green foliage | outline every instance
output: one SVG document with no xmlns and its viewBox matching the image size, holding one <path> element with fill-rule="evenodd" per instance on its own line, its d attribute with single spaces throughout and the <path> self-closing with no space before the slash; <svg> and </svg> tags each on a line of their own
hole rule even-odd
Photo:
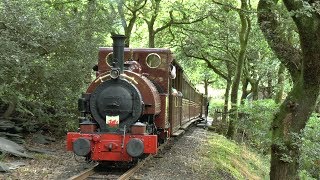
<svg viewBox="0 0 320 180">
<path fill-rule="evenodd" d="M 215 111 L 217 109 L 223 110 L 224 104 L 224 100 L 222 99 L 212 99 L 214 98 L 210 99 L 209 106 L 209 115 L 210 117 L 214 117 Z"/>
<path fill-rule="evenodd" d="M 271 135 L 270 126 L 273 119 L 273 116 L 276 111 L 278 107 L 273 100 L 259 100 L 257 101 L 247 102 L 239 108 L 240 116 L 238 124 L 238 130 L 244 134 L 239 134 L 239 136 L 244 135 L 244 141 L 261 153 L 265 154 L 269 154 L 269 150 L 271 143 Z M 302 146 L 301 145 L 300 168 L 300 179 L 309 179 L 313 178 L 318 179 L 320 178 L 320 158 L 319 160 L 320 154 L 320 120 L 317 114 L 313 114 L 309 120 L 303 132 L 302 137 L 295 137 L 297 138 L 301 138 Z M 287 162 L 291 162 L 291 157 L 287 156 L 283 156 L 283 160 Z"/>
<path fill-rule="evenodd" d="M 319 114 L 313 114 L 310 118 L 304 130 L 302 138 L 301 154 L 300 159 L 300 166 L 301 164 L 300 170 L 301 170 L 300 174 L 301 178 L 306 176 L 308 177 L 312 177 L 316 179 L 320 179 L 320 118 L 316 116 Z"/>
<path fill-rule="evenodd" d="M 291 10 L 290 13 L 291 16 L 299 17 L 303 16 L 312 17 L 313 13 L 318 13 L 319 11 L 319 4 L 314 3 L 310 4 L 309 2 L 302 1 L 302 7 L 296 10 Z"/>
<path fill-rule="evenodd" d="M 8 154 L 5 152 L 0 152 L 0 162 L 3 161 L 4 161 L 4 160 Z"/>
<path fill-rule="evenodd" d="M 103 36 L 111 29 L 101 28 L 103 24 L 107 24 L 113 20 L 108 18 L 100 11 L 104 8 L 100 3 L 92 4 L 79 1 L 65 3 L 58 1 L 4 1 L 0 3 L 0 35 L 0 40 L 1 44 L 0 49 L 0 83 L 0 101 L 6 103 L 14 103 L 19 116 L 29 120 L 25 122 L 26 126 L 31 125 L 45 127 L 54 127 L 62 132 L 66 131 L 66 121 L 72 121 L 76 122 L 76 105 L 77 99 L 84 90 L 87 79 L 91 80 L 91 68 L 96 62 L 97 52 L 99 44 L 103 44 Z"/>
<path fill-rule="evenodd" d="M 271 144 L 271 135 L 270 126 L 275 112 L 278 107 L 273 100 L 259 100 L 257 101 L 247 102 L 239 108 L 240 116 L 238 126 L 239 127 L 238 131 L 243 132 L 244 137 L 246 142 L 252 147 L 253 147 L 263 154 L 269 154 L 269 148 Z M 300 178 L 303 179 L 313 179 L 311 178 L 319 179 L 320 175 L 319 173 L 320 171 L 320 133 L 319 135 L 320 129 L 320 118 L 314 113 L 308 122 L 301 138 L 302 146 L 300 147 L 301 151 L 300 162 Z M 283 156 L 283 160 L 287 161 L 291 161 L 289 156 Z"/>
<path fill-rule="evenodd" d="M 52 160 L 52 157 L 47 154 L 35 153 L 34 153 L 33 157 L 35 158 L 33 159 L 40 160 Z"/>
<path fill-rule="evenodd" d="M 261 100 L 245 102 L 245 104 L 239 108 L 239 117 L 238 126 L 239 130 L 238 131 L 242 132 L 241 136 L 243 136 L 248 144 L 256 149 L 261 153 L 267 154 L 269 150 L 271 143 L 271 133 L 270 128 L 273 117 L 278 107 L 273 100 L 268 99 L 266 100 Z"/>
</svg>

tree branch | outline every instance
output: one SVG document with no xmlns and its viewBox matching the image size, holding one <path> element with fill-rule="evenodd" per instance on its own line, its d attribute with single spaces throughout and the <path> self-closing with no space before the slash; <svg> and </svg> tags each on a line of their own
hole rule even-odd
<svg viewBox="0 0 320 180">
<path fill-rule="evenodd" d="M 142 5 L 137 7 L 138 8 L 132 9 L 124 3 L 124 5 L 127 9 L 133 13 L 133 14 L 137 12 L 143 8 L 144 8 L 144 7 L 146 4 L 147 0 L 143 0 L 143 4 Z M 134 7 L 135 6 L 137 6 L 137 4 L 141 4 L 141 1 L 137 2 L 139 1 L 134 1 L 135 3 Z"/>
<path fill-rule="evenodd" d="M 57 2 L 46 1 L 44 2 L 50 5 L 51 6 L 60 5 L 72 3 L 78 2 L 81 0 L 71 0 L 67 1 Z"/>
<path fill-rule="evenodd" d="M 217 74 L 226 80 L 228 80 L 228 77 L 222 72 L 218 69 L 206 58 L 204 57 L 206 56 L 201 55 L 201 58 L 200 56 L 196 56 L 188 53 L 184 50 L 186 49 L 183 49 L 183 53 L 188 57 L 190 57 L 201 60 L 205 61 L 208 67 L 209 68 L 211 69 Z"/>
<path fill-rule="evenodd" d="M 300 50 L 295 48 L 285 39 L 285 35 L 279 31 L 280 27 L 280 23 L 274 9 L 276 4 L 274 2 L 265 0 L 260 0 L 258 6 L 258 22 L 263 33 L 269 45 L 274 51 L 274 52 L 281 62 L 286 66 L 290 73 L 292 77 L 297 77 L 301 64 L 301 60 L 302 58 Z"/>
<path fill-rule="evenodd" d="M 155 34 L 167 28 L 172 25 L 179 25 L 192 24 L 203 21 L 205 19 L 209 17 L 209 14 L 206 15 L 202 17 L 195 19 L 191 21 L 176 21 L 174 20 L 173 11 L 171 11 L 169 12 L 170 16 L 170 22 L 169 20 L 166 24 L 161 27 L 160 27 L 155 30 Z"/>
<path fill-rule="evenodd" d="M 255 11 L 249 10 L 251 11 L 248 10 L 235 7 L 229 4 L 225 4 L 220 2 L 218 2 L 214 0 L 212 0 L 213 3 L 219 5 L 232 9 L 238 11 L 248 13 L 258 13 Z"/>
</svg>

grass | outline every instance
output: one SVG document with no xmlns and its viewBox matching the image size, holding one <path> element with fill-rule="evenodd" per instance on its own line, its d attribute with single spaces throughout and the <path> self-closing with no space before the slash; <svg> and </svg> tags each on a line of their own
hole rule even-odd
<svg viewBox="0 0 320 180">
<path fill-rule="evenodd" d="M 262 179 L 269 179 L 269 159 L 261 156 L 247 147 L 243 145 L 239 145 L 234 142 L 227 139 L 223 136 L 216 134 L 208 139 L 209 151 L 206 155 L 217 169 L 232 176 L 237 179 L 251 179 L 255 180 Z"/>
<path fill-rule="evenodd" d="M 5 157 L 6 159 L 7 153 L 3 152 L 2 152 L 0 152 L 0 162 L 3 161 L 4 161 Z"/>
<path fill-rule="evenodd" d="M 52 157 L 49 155 L 48 154 L 34 153 L 34 159 L 39 160 L 44 160 L 42 159 L 48 160 L 52 160 Z"/>
</svg>

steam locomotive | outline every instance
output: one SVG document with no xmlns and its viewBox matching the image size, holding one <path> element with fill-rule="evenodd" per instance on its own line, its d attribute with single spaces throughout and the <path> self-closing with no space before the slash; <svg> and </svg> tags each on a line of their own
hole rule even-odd
<svg viewBox="0 0 320 180">
<path fill-rule="evenodd" d="M 96 72 L 96 78 L 90 85 L 87 90 L 78 101 L 78 106 L 81 116 L 79 119 L 79 132 L 69 132 L 67 135 L 67 150 L 72 151 L 79 156 L 83 156 L 90 160 L 101 162 L 131 162 L 145 155 L 157 153 L 157 147 L 171 136 L 176 135 L 185 125 L 201 118 L 205 112 L 206 98 L 201 94 L 197 92 L 187 79 L 180 65 L 175 61 L 171 52 L 169 49 L 149 48 L 124 48 L 125 35 L 113 35 L 113 48 L 100 48 L 98 64 L 93 68 Z"/>
</svg>

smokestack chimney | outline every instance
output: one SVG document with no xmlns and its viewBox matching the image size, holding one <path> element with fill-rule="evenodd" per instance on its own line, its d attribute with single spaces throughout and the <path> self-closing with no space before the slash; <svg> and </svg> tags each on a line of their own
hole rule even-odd
<svg viewBox="0 0 320 180">
<path fill-rule="evenodd" d="M 113 57 L 116 64 L 116 67 L 119 67 L 120 70 L 120 74 L 123 74 L 124 68 L 124 44 L 126 37 L 123 35 L 112 35 L 113 43 Z"/>
</svg>

